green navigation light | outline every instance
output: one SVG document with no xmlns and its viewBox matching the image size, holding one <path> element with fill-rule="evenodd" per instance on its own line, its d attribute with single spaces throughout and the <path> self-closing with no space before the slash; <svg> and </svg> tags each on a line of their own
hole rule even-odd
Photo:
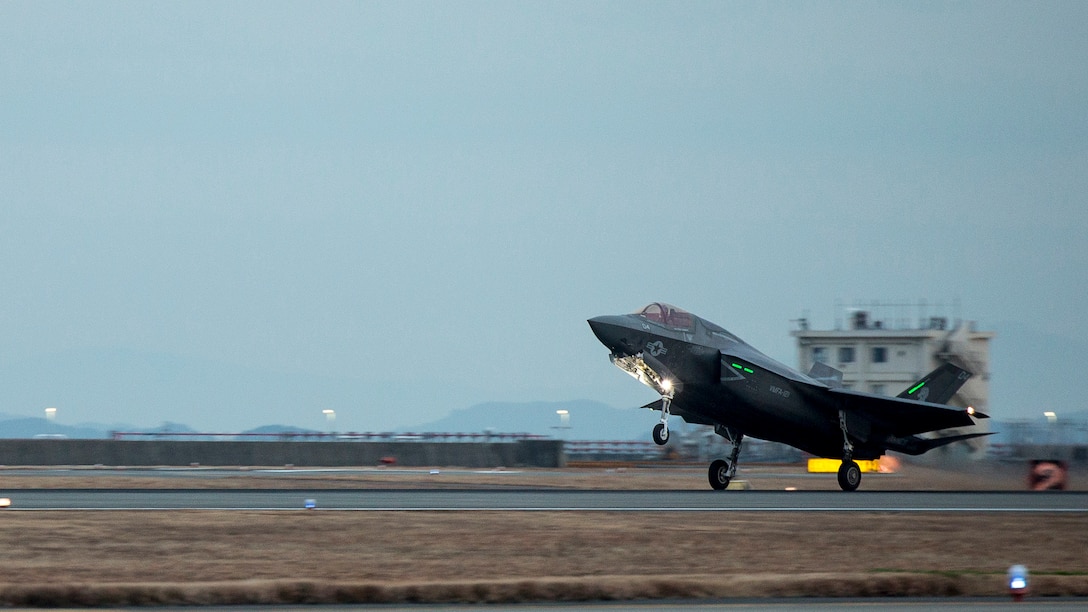
<svg viewBox="0 0 1088 612">
<path fill-rule="evenodd" d="M 925 381 L 919 383 L 914 387 L 908 391 L 908 394 L 913 394 L 919 389 L 923 387 L 926 383 Z"/>
</svg>

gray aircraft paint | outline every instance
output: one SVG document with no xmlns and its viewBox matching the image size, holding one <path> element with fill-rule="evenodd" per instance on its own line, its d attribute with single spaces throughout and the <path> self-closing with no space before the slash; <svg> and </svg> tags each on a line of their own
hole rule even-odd
<svg viewBox="0 0 1088 612">
<path fill-rule="evenodd" d="M 662 399 L 646 406 L 660 411 L 669 403 L 672 413 L 691 423 L 714 425 L 717 433 L 735 441 L 731 462 L 711 464 L 711 481 L 718 489 L 732 477 L 743 435 L 786 444 L 817 456 L 844 459 L 839 481 L 845 490 L 854 490 L 861 477 L 856 471 L 851 484 L 843 484 L 844 472 L 855 459 L 876 459 L 890 450 L 916 455 L 946 444 L 987 434 L 966 434 L 924 439 L 917 434 L 975 425 L 974 418 L 988 418 L 985 414 L 926 401 L 927 397 L 947 401 L 971 374 L 947 363 L 892 398 L 840 388 L 842 374 L 821 363 L 809 376 L 768 357 L 722 327 L 668 304 L 654 303 L 635 314 L 596 317 L 588 321 L 595 335 L 611 352 L 612 362 L 662 395 Z M 667 438 L 667 415 L 660 426 Z M 714 470 L 725 470 L 715 484 Z"/>
</svg>

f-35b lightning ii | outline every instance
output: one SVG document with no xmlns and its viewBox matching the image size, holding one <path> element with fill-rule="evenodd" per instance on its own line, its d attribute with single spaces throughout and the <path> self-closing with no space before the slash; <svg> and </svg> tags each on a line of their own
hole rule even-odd
<svg viewBox="0 0 1088 612">
<path fill-rule="evenodd" d="M 653 429 L 653 441 L 662 446 L 669 438 L 669 416 L 675 414 L 690 423 L 710 425 L 733 445 L 728 460 L 719 459 L 710 464 L 709 481 L 713 489 L 724 490 L 734 476 L 744 435 L 787 444 L 818 457 L 842 459 L 837 479 L 843 491 L 855 491 L 861 482 L 861 471 L 854 459 L 873 460 L 890 450 L 917 456 L 936 447 L 989 434 L 973 433 L 927 439 L 916 434 L 975 425 L 974 419 L 989 418 L 971 407 L 960 409 L 945 405 L 972 374 L 952 364 L 944 364 L 893 398 L 846 389 L 842 385 L 842 372 L 818 362 L 807 375 L 773 360 L 723 328 L 669 304 L 653 303 L 634 314 L 596 317 L 588 321 L 595 335 L 610 351 L 611 362 L 657 392 L 662 398 L 643 407 L 662 411 L 661 420 Z"/>
</svg>

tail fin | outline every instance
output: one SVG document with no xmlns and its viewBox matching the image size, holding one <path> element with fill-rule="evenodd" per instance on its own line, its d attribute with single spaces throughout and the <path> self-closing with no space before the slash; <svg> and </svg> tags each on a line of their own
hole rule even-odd
<svg viewBox="0 0 1088 612">
<path fill-rule="evenodd" d="M 843 372 L 836 369 L 826 364 L 817 361 L 813 365 L 809 372 L 809 376 L 826 385 L 831 389 L 843 387 Z"/>
<path fill-rule="evenodd" d="M 946 404 L 966 381 L 971 377 L 971 373 L 950 363 L 945 363 L 902 392 L 896 397 L 940 404 Z"/>
</svg>

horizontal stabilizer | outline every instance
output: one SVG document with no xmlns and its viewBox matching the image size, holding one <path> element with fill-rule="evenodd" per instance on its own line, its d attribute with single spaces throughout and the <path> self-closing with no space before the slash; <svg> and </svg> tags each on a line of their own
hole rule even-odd
<svg viewBox="0 0 1088 612">
<path fill-rule="evenodd" d="M 911 455 L 920 455 L 933 449 L 957 442 L 990 435 L 996 432 L 984 432 L 940 437 L 932 439 L 913 437 L 900 444 L 890 445 L 891 449 Z"/>
<path fill-rule="evenodd" d="M 826 385 L 830 388 L 841 388 L 843 385 L 843 372 L 821 362 L 817 361 L 813 365 L 809 373 L 810 377 Z"/>
</svg>

